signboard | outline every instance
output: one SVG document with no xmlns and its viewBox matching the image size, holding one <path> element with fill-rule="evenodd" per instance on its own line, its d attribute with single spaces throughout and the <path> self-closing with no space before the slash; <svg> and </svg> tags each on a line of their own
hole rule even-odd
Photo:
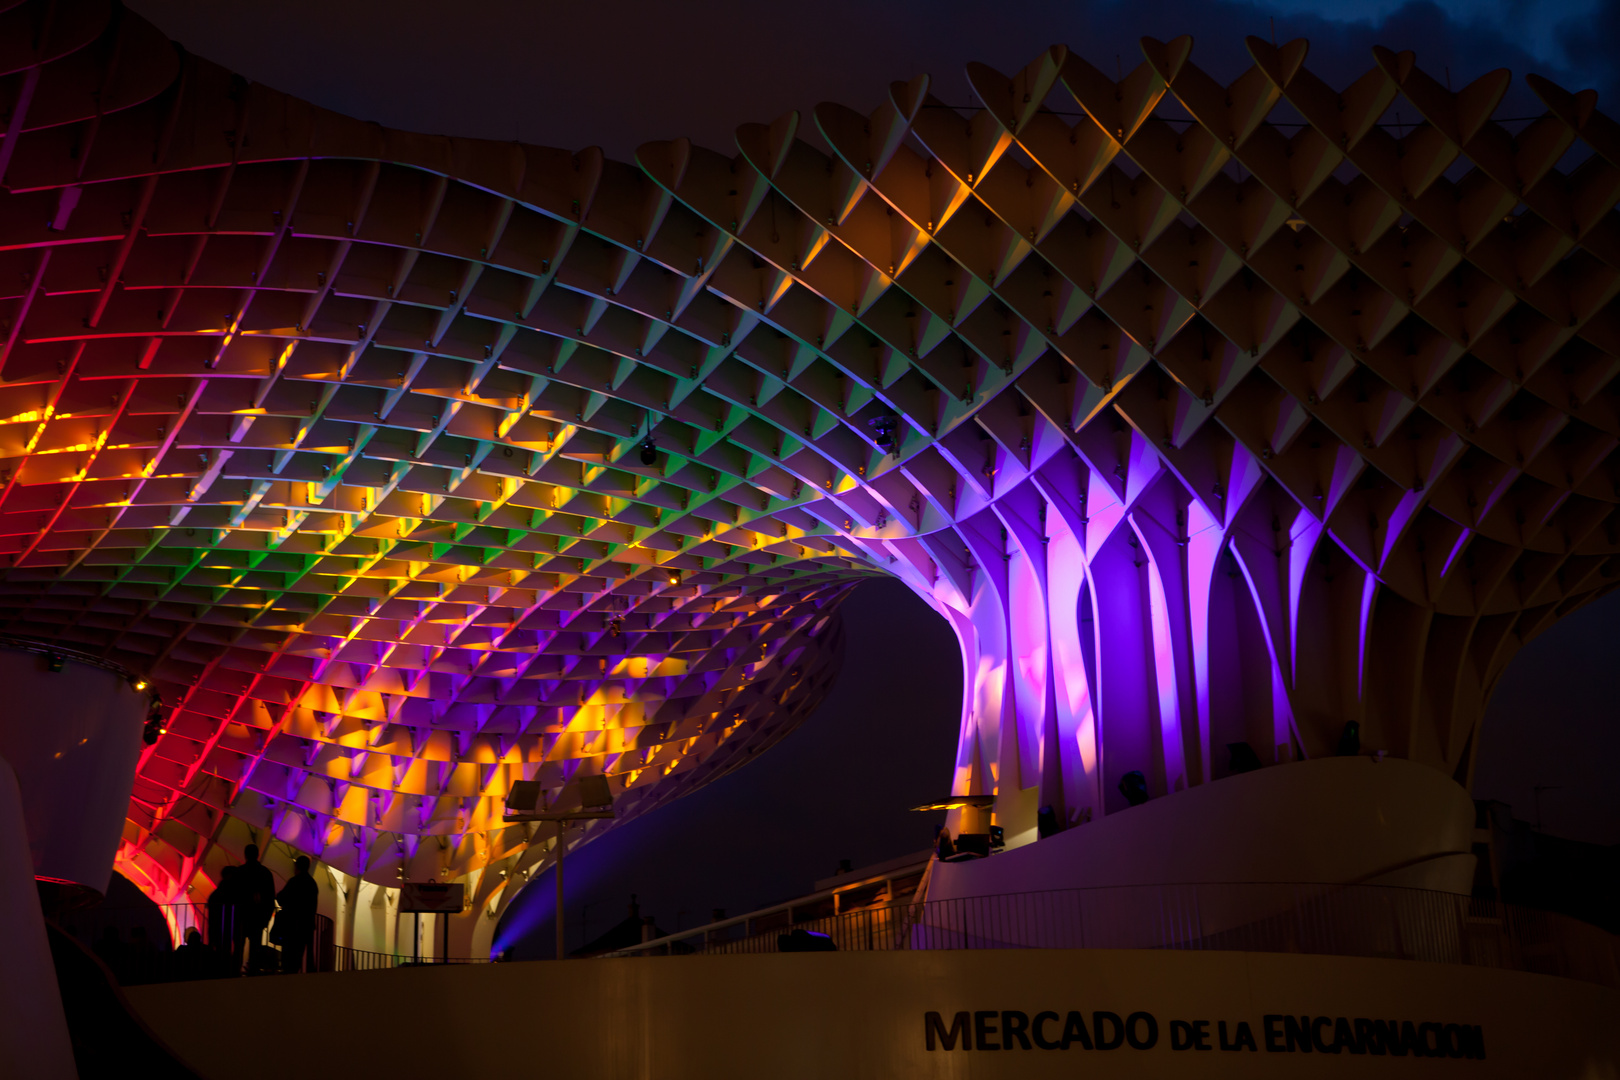
<svg viewBox="0 0 1620 1080">
<path fill-rule="evenodd" d="M 459 914 L 465 907 L 465 883 L 438 883 L 402 883 L 399 907 L 399 913 L 447 913 Z"/>
<path fill-rule="evenodd" d="M 1228 1053 L 1309 1053 L 1482 1060 L 1487 1056 L 1483 1025 L 1420 1020 L 1301 1014 L 1264 1014 L 1255 1025 L 1244 1019 L 1169 1019 L 1166 1025 L 1152 1011 L 1134 1011 L 1125 1016 L 1113 1011 L 999 1010 L 960 1010 L 948 1016 L 934 1010 L 923 1013 L 923 1041 L 927 1051 L 1058 1050 L 1153 1050 L 1165 1041 L 1172 1052 L 1213 1051 Z"/>
</svg>

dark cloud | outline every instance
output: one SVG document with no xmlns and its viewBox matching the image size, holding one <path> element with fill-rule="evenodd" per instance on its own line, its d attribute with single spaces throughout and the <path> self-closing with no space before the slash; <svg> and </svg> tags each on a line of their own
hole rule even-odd
<svg viewBox="0 0 1620 1080">
<path fill-rule="evenodd" d="M 1620 111 L 1620 61 L 1616 58 L 1620 47 L 1620 0 L 1604 0 L 1594 17 L 1565 24 L 1557 35 L 1564 52 L 1570 57 L 1574 71 L 1586 80 L 1579 88 L 1590 86 L 1600 91 L 1599 107 L 1613 117 Z"/>
<path fill-rule="evenodd" d="M 1372 67 L 1372 45 L 1414 49 L 1423 68 L 1458 87 L 1496 66 L 1539 73 L 1608 91 L 1614 82 L 1614 36 L 1570 26 L 1559 39 L 1575 63 L 1566 71 L 1530 56 L 1511 24 L 1458 23 L 1433 3 L 1408 3 L 1380 21 L 1346 22 L 1311 14 L 1283 13 L 1266 4 L 1176 0 L 1166 3 L 1057 0 L 894 0 L 828 0 L 802 5 L 761 5 L 755 0 L 718 0 L 689 4 L 635 0 L 604 4 L 493 0 L 448 6 L 435 0 L 139 0 L 132 6 L 194 51 L 260 81 L 334 109 L 405 129 L 575 147 L 597 144 L 626 161 L 642 141 L 686 135 L 703 145 L 729 151 L 735 127 L 829 100 L 864 109 L 881 102 L 891 81 L 927 72 L 945 101 L 968 100 L 965 63 L 976 60 L 1012 73 L 1054 43 L 1064 43 L 1106 72 L 1138 64 L 1140 37 L 1194 36 L 1193 61 L 1225 82 L 1250 66 L 1243 39 L 1249 34 L 1310 39 L 1310 67 L 1332 84 L 1346 84 Z M 1533 109 L 1535 101 L 1516 78 L 1509 106 Z M 1598 30 L 1615 24 L 1615 4 L 1605 7 Z"/>
</svg>

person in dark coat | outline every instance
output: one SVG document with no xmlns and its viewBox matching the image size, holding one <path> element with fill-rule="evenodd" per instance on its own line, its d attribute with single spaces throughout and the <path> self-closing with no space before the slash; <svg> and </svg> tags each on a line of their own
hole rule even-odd
<svg viewBox="0 0 1620 1080">
<path fill-rule="evenodd" d="M 134 926 L 131 931 L 130 940 L 126 955 L 127 974 L 121 976 L 121 981 L 127 985 L 150 982 L 161 972 L 160 958 L 145 928 L 141 926 Z"/>
<path fill-rule="evenodd" d="M 240 956 L 235 954 L 237 902 L 239 896 L 238 867 L 231 865 L 221 868 L 219 879 L 208 900 L 208 943 L 218 962 L 215 967 L 223 971 L 233 956 L 236 962 L 234 973 L 240 973 Z"/>
<path fill-rule="evenodd" d="M 263 947 L 263 934 L 274 911 L 275 885 L 270 871 L 259 860 L 259 847 L 250 844 L 244 850 L 244 864 L 237 869 L 239 892 L 237 897 L 235 939 L 233 943 L 233 959 L 240 960 L 245 959 L 248 970 L 253 970 L 255 959 L 254 953 Z"/>
<path fill-rule="evenodd" d="M 284 973 L 296 973 L 303 967 L 307 956 L 307 971 L 318 969 L 313 947 L 313 934 L 319 894 L 318 885 L 310 873 L 310 858 L 300 855 L 295 862 L 295 873 L 276 897 L 281 908 L 276 916 L 282 950 L 282 969 Z"/>
<path fill-rule="evenodd" d="M 112 971 L 121 983 L 126 975 L 126 949 L 117 925 L 107 925 L 91 947 L 93 951 L 106 967 Z"/>
</svg>

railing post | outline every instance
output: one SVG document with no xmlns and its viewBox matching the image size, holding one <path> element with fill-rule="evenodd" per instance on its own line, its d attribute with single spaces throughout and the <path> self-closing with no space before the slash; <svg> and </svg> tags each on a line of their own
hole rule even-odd
<svg viewBox="0 0 1620 1080">
<path fill-rule="evenodd" d="M 1202 890 L 1203 886 L 1195 884 L 1193 888 L 1193 912 L 1197 946 L 1201 950 L 1206 948 L 1204 924 L 1202 918 Z"/>
</svg>

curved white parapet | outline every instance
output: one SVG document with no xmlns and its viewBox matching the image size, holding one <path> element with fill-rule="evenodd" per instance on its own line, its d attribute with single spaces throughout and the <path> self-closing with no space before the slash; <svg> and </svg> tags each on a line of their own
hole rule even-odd
<svg viewBox="0 0 1620 1080">
<path fill-rule="evenodd" d="M 126 674 L 62 655 L 61 671 L 53 671 L 49 654 L 0 644 L 0 756 L 10 763 L 18 779 L 35 877 L 106 890 L 129 804 L 149 697 L 135 688 Z"/>
<path fill-rule="evenodd" d="M 30 863 L 20 789 L 13 768 L 0 758 L 0 953 L 4 958 L 4 977 L 0 979 L 0 1076 L 50 1080 L 72 1080 L 76 1075 L 73 1055 Z"/>
<path fill-rule="evenodd" d="M 982 860 L 934 865 L 927 898 L 933 900 L 1062 889 L 1196 882 L 1378 883 L 1469 893 L 1475 864 L 1471 849 L 1474 807 L 1465 789 L 1438 771 L 1406 760 L 1363 757 L 1321 759 L 1266 768 L 1195 787 Z"/>
<path fill-rule="evenodd" d="M 1620 1071 L 1620 992 L 1604 985 L 1498 968 L 1341 956 L 1168 949 L 949 949 L 570 960 L 561 975 L 552 961 L 411 968 L 367 973 L 169 983 L 132 987 L 127 998 L 155 1034 L 204 1074 L 243 1080 L 283 1080 L 288 1054 L 242 1052 L 244 1016 L 343 1017 L 360 1001 L 409 1002 L 416 1014 L 433 1017 L 434 1034 L 409 1043 L 410 1076 L 464 1075 L 473 1060 L 485 1076 L 532 1074 L 538 1050 L 534 1038 L 491 1038 L 492 1014 L 545 1018 L 545 1069 L 558 1076 L 720 1080 L 743 1077 L 941 1080 L 1095 1080 L 1365 1077 L 1573 1080 L 1612 1078 Z M 347 1077 L 356 1037 L 352 1024 L 313 1021 L 300 1026 L 295 1050 L 301 1075 Z"/>
</svg>

